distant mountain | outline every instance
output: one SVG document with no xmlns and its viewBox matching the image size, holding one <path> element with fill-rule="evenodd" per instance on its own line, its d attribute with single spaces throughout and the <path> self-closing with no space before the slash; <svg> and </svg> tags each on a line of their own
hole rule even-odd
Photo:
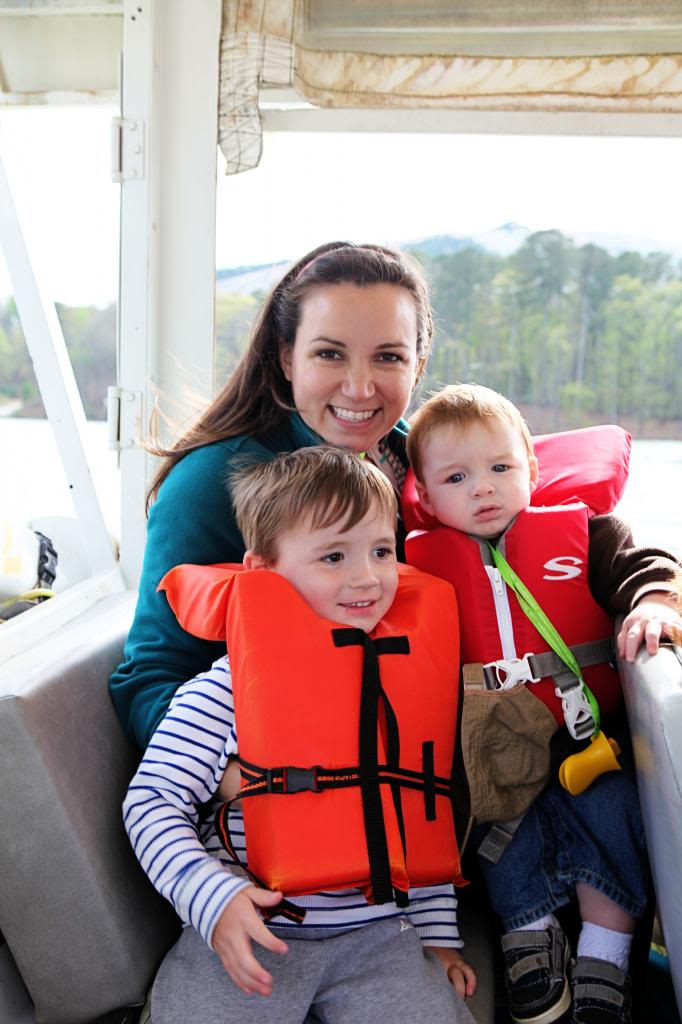
<svg viewBox="0 0 682 1024">
<path fill-rule="evenodd" d="M 505 256 L 515 252 L 525 241 L 531 233 L 529 229 L 513 222 L 509 222 L 499 227 L 473 236 L 474 243 L 489 251 Z"/>
<path fill-rule="evenodd" d="M 438 235 L 415 241 L 411 241 L 403 243 L 404 248 L 421 252 L 433 257 L 455 253 L 465 248 L 473 246 L 495 252 L 501 255 L 508 255 L 520 247 L 531 232 L 526 228 L 514 223 L 508 223 L 498 228 L 473 235 L 460 237 L 449 235 Z"/>
<path fill-rule="evenodd" d="M 273 288 L 283 275 L 287 272 L 293 261 L 280 261 L 275 263 L 224 269 L 218 270 L 216 274 L 216 294 L 251 294 L 258 291 L 268 291 Z"/>
<path fill-rule="evenodd" d="M 513 222 L 509 222 L 496 228 L 466 236 L 436 235 L 417 240 L 404 241 L 398 244 L 405 249 L 420 252 L 432 258 L 455 253 L 472 246 L 506 256 L 516 251 L 533 232 L 528 228 Z M 293 261 L 280 261 L 270 264 L 243 266 L 218 270 L 216 276 L 216 286 L 218 294 L 251 294 L 255 291 L 269 291 L 291 266 Z M 682 245 L 635 235 L 621 235 L 602 232 L 581 231 L 572 233 L 560 232 L 579 246 L 593 244 L 605 250 L 612 256 L 631 250 L 643 254 L 655 252 L 665 253 L 677 259 L 682 259 Z"/>
<path fill-rule="evenodd" d="M 452 254 L 477 244 L 472 237 L 457 237 L 450 235 L 436 235 L 421 240 L 402 243 L 401 247 L 408 250 L 418 251 L 434 258 L 439 256 Z"/>
<path fill-rule="evenodd" d="M 244 275 L 251 272 L 263 270 L 271 265 L 269 264 L 258 264 L 256 265 L 241 265 L 237 267 L 223 269 L 219 269 L 216 273 L 216 280 L 223 280 L 231 277 Z"/>
</svg>

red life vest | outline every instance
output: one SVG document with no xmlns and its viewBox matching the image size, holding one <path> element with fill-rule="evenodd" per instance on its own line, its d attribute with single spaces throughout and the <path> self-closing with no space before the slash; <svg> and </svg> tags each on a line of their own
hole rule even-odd
<svg viewBox="0 0 682 1024">
<path fill-rule="evenodd" d="M 508 563 L 518 574 L 569 647 L 610 637 L 613 632 L 612 620 L 591 595 L 587 580 L 588 510 L 582 503 L 565 506 L 530 508 L 520 513 L 504 535 L 503 552 Z M 406 541 L 406 556 L 411 564 L 449 580 L 455 588 L 464 617 L 461 632 L 461 665 L 478 664 L 548 651 L 548 647 L 502 579 L 498 569 L 487 570 L 484 561 L 491 563 L 486 543 L 447 526 L 431 531 L 411 534 Z M 617 672 L 607 664 L 583 668 L 583 675 L 605 715 L 616 709 L 620 699 L 620 686 Z M 547 705 L 560 725 L 564 724 L 563 710 L 552 679 L 529 684 L 532 693 Z"/>
<path fill-rule="evenodd" d="M 535 440 L 540 472 L 532 506 L 518 515 L 499 545 L 504 555 L 569 646 L 609 638 L 613 635 L 613 621 L 592 597 L 587 580 L 589 515 L 609 512 L 621 496 L 626 482 L 631 437 L 620 428 L 611 425 L 550 435 Z M 461 632 L 461 660 L 462 666 L 545 652 L 549 649 L 495 569 L 485 570 L 492 563 L 485 543 L 432 520 L 430 529 L 413 531 L 406 540 L 407 562 L 451 582 L 465 615 Z M 606 715 L 614 710 L 622 697 L 618 675 L 607 663 L 583 669 L 584 678 Z M 530 690 L 548 706 L 559 724 L 565 724 L 562 709 L 551 678 L 530 685 Z M 405 517 L 413 523 L 419 518 L 412 489 L 407 490 Z M 538 501 L 553 502 L 568 501 L 584 494 L 591 507 L 574 500 L 572 504 L 538 505 Z"/>
<path fill-rule="evenodd" d="M 386 902 L 414 887 L 461 880 L 451 801 L 451 786 L 459 697 L 458 619 L 452 587 L 405 565 L 399 567 L 399 585 L 393 605 L 371 634 L 319 618 L 282 575 L 266 570 L 243 571 L 237 566 L 178 566 L 160 583 L 182 627 L 207 639 L 226 638 L 231 663 L 249 870 L 269 887 L 294 895 L 358 887 L 376 902 Z"/>
</svg>

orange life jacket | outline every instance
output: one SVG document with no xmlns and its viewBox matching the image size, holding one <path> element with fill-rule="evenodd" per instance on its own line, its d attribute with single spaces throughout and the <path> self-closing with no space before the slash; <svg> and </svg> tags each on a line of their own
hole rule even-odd
<svg viewBox="0 0 682 1024">
<path fill-rule="evenodd" d="M 399 584 L 393 605 L 371 634 L 319 618 L 282 575 L 266 570 L 243 571 L 237 566 L 178 566 L 160 583 L 182 627 L 206 639 L 226 638 L 231 664 L 249 870 L 259 882 L 290 895 L 358 887 L 374 902 L 403 901 L 407 888 L 461 880 L 451 796 L 459 697 L 459 635 L 455 593 L 450 585 L 407 566 L 399 566 Z M 217 816 L 218 833 L 229 843 L 224 809 Z"/>
<path fill-rule="evenodd" d="M 520 513 L 504 535 L 504 555 L 570 648 L 603 640 L 607 642 L 593 649 L 602 663 L 583 664 L 583 675 L 605 715 L 614 711 L 622 698 L 618 672 L 608 664 L 613 630 L 612 618 L 593 599 L 588 584 L 588 509 L 578 503 L 564 506 L 530 508 Z M 410 534 L 406 543 L 406 556 L 410 563 L 449 580 L 455 586 L 458 602 L 466 614 L 461 639 L 461 661 L 463 666 L 498 662 L 548 652 L 548 646 L 500 576 L 499 570 L 489 567 L 490 556 L 486 543 L 447 526 L 435 530 Z M 529 685 L 531 692 L 548 706 L 560 726 L 564 724 L 564 712 L 551 674 L 544 674 L 540 681 Z M 563 663 L 557 658 L 557 665 L 563 671 Z"/>
</svg>

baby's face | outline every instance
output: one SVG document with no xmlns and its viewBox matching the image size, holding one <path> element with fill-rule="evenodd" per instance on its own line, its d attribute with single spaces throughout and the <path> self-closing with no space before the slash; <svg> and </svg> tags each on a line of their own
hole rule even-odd
<svg viewBox="0 0 682 1024">
<path fill-rule="evenodd" d="M 518 513 L 527 507 L 537 482 L 537 459 L 529 457 L 521 433 L 509 423 L 492 418 L 487 423 L 475 422 L 465 429 L 445 425 L 434 429 L 425 440 L 422 455 L 423 482 L 416 484 L 422 506 L 443 524 L 481 538 L 493 537 L 502 533 Z"/>
<path fill-rule="evenodd" d="M 270 567 L 285 577 L 303 597 L 315 613 L 325 619 L 371 632 L 392 604 L 398 584 L 398 575 L 394 524 L 378 514 L 376 510 L 370 510 L 367 516 L 344 533 L 341 522 L 323 529 L 312 530 L 308 520 L 279 537 L 277 559 Z"/>
</svg>

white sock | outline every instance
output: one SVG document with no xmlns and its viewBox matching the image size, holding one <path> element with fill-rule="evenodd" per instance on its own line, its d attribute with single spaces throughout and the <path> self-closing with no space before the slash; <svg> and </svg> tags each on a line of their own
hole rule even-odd
<svg viewBox="0 0 682 1024">
<path fill-rule="evenodd" d="M 583 922 L 579 937 L 576 955 L 596 958 L 610 962 L 622 970 L 627 972 L 631 944 L 633 938 L 632 934 L 620 932 L 587 922 Z"/>
<path fill-rule="evenodd" d="M 549 913 L 534 921 L 515 929 L 515 931 L 542 931 L 551 926 L 559 927 L 559 923 L 554 914 Z"/>
</svg>

